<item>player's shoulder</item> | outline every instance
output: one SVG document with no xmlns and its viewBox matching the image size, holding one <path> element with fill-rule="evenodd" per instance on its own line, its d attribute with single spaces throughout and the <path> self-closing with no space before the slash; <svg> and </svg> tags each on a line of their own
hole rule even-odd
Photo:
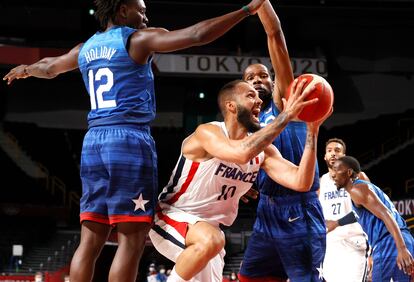
<svg viewBox="0 0 414 282">
<path fill-rule="evenodd" d="M 332 179 L 329 174 L 329 171 L 321 176 L 319 180 L 320 184 L 319 184 L 321 192 L 322 191 L 332 190 L 336 190 L 336 187 L 333 180 Z"/>
<path fill-rule="evenodd" d="M 222 131 L 223 126 L 221 122 L 208 122 L 210 123 L 206 123 L 198 125 L 194 133 L 196 136 L 200 135 L 219 134 L 223 134 L 223 129 Z"/>
<path fill-rule="evenodd" d="M 138 38 L 149 36 L 159 35 L 165 33 L 170 32 L 166 29 L 161 27 L 149 27 L 147 28 L 135 30 L 134 34 L 133 32 L 133 37 Z"/>
<path fill-rule="evenodd" d="M 329 172 L 328 172 L 324 174 L 320 177 L 321 182 L 322 180 L 326 180 L 330 179 Z"/>
</svg>

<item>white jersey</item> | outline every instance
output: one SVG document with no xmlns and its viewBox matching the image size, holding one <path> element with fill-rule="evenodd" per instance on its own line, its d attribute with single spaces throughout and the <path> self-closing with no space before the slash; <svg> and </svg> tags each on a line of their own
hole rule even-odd
<svg viewBox="0 0 414 282">
<path fill-rule="evenodd" d="M 320 182 L 320 188 L 319 199 L 323 208 L 323 212 L 325 219 L 330 220 L 337 220 L 341 218 L 353 210 L 351 198 L 348 192 L 344 188 L 338 189 L 335 184 L 328 172 L 321 177 Z M 355 222 L 344 226 L 340 226 L 335 229 L 327 234 L 327 240 L 338 239 L 338 240 L 361 235 L 366 236 L 362 228 L 359 223 Z"/>
<path fill-rule="evenodd" d="M 159 204 L 164 214 L 176 211 L 181 211 L 198 217 L 214 225 L 222 224 L 229 226 L 233 223 L 237 215 L 239 201 L 241 197 L 251 188 L 257 177 L 259 169 L 264 159 L 264 154 L 262 151 L 259 155 L 245 164 L 237 164 L 228 162 L 215 158 L 210 159 L 202 162 L 195 162 L 185 158 L 182 153 L 168 183 L 159 196 Z M 212 122 L 211 124 L 221 127 L 226 136 L 228 135 L 224 122 Z"/>
<path fill-rule="evenodd" d="M 323 264 L 323 275 L 326 281 L 345 282 L 351 282 L 366 281 L 367 267 L 367 260 L 369 248 L 367 238 L 358 222 L 346 225 L 339 226 L 327 234 L 326 241 L 326 247 L 325 256 Z M 343 188 L 338 190 L 328 172 L 321 177 L 320 182 L 320 191 L 319 198 L 322 206 L 325 219 L 330 220 L 338 220 L 353 210 L 350 194 Z"/>
</svg>

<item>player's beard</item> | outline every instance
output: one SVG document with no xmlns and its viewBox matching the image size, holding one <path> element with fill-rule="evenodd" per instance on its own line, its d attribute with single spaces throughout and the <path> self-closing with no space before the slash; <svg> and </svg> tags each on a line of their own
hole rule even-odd
<svg viewBox="0 0 414 282">
<path fill-rule="evenodd" d="M 330 160 L 325 160 L 326 164 L 329 169 L 332 169 L 333 165 L 333 163 L 331 166 Z"/>
<path fill-rule="evenodd" d="M 237 118 L 238 122 L 244 126 L 248 131 L 249 132 L 255 132 L 259 130 L 260 128 L 260 124 L 253 122 L 251 117 L 252 115 L 251 111 L 244 107 L 240 105 L 237 105 Z"/>
</svg>

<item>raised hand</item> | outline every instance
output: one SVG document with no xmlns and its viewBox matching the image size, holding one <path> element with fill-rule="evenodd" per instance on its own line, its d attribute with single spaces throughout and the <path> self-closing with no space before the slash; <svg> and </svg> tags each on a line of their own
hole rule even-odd
<svg viewBox="0 0 414 282">
<path fill-rule="evenodd" d="M 249 9 L 249 13 L 252 15 L 256 14 L 258 10 L 265 1 L 266 0 L 252 0 L 247 6 Z"/>
<path fill-rule="evenodd" d="M 283 112 L 288 113 L 291 119 L 297 118 L 297 117 L 301 112 L 304 107 L 317 103 L 318 99 L 319 98 L 315 98 L 310 100 L 306 100 L 307 96 L 313 91 L 315 90 L 315 86 L 308 87 L 304 88 L 304 86 L 307 81 L 306 79 L 300 79 L 296 78 L 294 81 L 291 89 L 292 93 L 289 97 L 289 99 L 282 98 L 283 106 Z"/>
<path fill-rule="evenodd" d="M 3 78 L 3 80 L 7 80 L 7 84 L 10 85 L 13 80 L 18 79 L 24 79 L 30 76 L 25 70 L 28 65 L 20 65 L 10 70 Z"/>
</svg>

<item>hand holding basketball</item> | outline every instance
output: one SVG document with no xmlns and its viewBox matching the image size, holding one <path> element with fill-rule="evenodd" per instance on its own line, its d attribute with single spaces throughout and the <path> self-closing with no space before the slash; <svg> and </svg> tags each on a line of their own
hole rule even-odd
<svg viewBox="0 0 414 282">
<path fill-rule="evenodd" d="M 311 104 L 304 107 L 301 112 L 298 116 L 299 119 L 306 122 L 312 122 L 320 120 L 328 115 L 332 110 L 334 100 L 334 96 L 332 88 L 328 82 L 322 77 L 318 75 L 312 74 L 302 74 L 296 79 L 305 79 L 304 90 L 305 91 L 310 87 L 315 88 L 306 96 L 305 101 L 310 100 L 314 98 L 318 98 L 317 103 Z M 292 94 L 294 81 L 289 86 L 287 91 L 287 95 L 286 99 L 289 100 L 289 98 Z"/>
<path fill-rule="evenodd" d="M 282 98 L 283 104 L 283 112 L 287 113 L 290 119 L 294 119 L 298 118 L 298 115 L 302 112 L 305 107 L 309 106 L 318 102 L 317 98 L 308 99 L 309 94 L 314 90 L 314 86 L 308 87 L 304 87 L 308 80 L 304 79 L 298 78 L 291 83 L 289 91 L 290 93 L 289 99 Z"/>
</svg>

